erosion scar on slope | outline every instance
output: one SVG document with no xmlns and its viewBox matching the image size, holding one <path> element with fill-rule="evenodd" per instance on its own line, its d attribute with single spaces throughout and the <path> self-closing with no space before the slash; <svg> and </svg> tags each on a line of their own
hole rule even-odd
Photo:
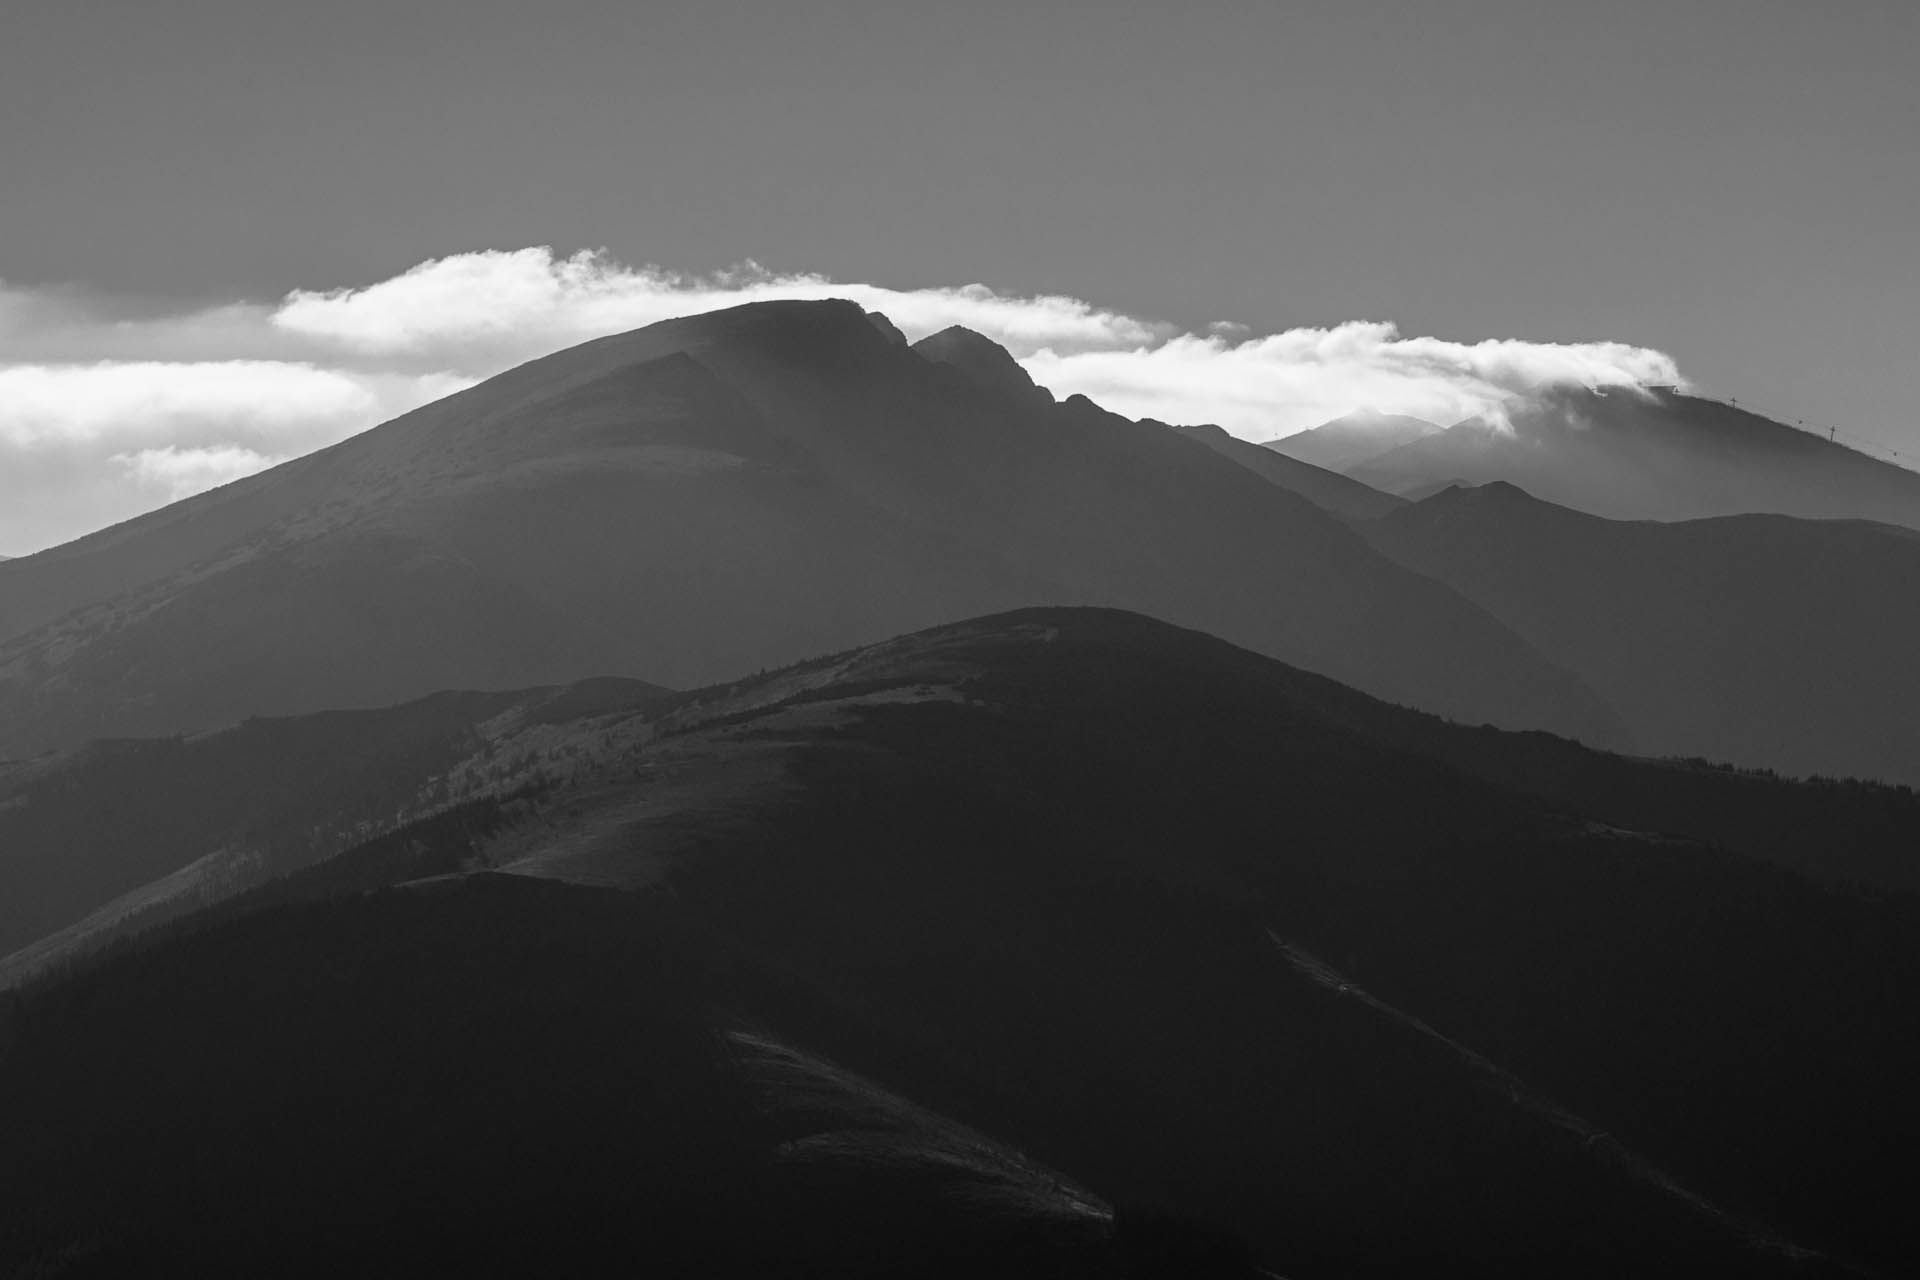
<svg viewBox="0 0 1920 1280">
<path fill-rule="evenodd" d="M 1765 1228 L 1732 1215 L 1629 1148 L 1607 1132 L 1564 1107 L 1501 1066 L 1411 1014 L 1380 999 L 1307 950 L 1267 928 L 1266 934 L 1295 972 L 1336 995 L 1352 999 L 1445 1048 L 1473 1071 L 1488 1088 L 1507 1094 L 1512 1104 L 1579 1138 L 1594 1153 L 1636 1179 L 1682 1201 L 1726 1227 L 1756 1249 L 1798 1260 L 1819 1259 L 1838 1261 L 1788 1241 Z M 1865 1275 L 1875 1274 L 1859 1267 L 1849 1267 Z"/>
</svg>

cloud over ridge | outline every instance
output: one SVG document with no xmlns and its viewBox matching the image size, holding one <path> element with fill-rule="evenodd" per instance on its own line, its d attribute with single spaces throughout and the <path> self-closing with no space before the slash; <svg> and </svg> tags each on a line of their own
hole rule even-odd
<svg viewBox="0 0 1920 1280">
<path fill-rule="evenodd" d="M 1638 387 L 1681 383 L 1674 360 L 1660 352 L 1619 343 L 1554 344 L 1501 340 L 1461 343 L 1430 337 L 1403 338 L 1394 324 L 1355 321 L 1328 328 L 1299 328 L 1261 337 L 1182 334 L 1151 348 L 1067 353 L 1041 351 L 1023 362 L 1037 380 L 1062 393 L 1078 392 L 1129 416 L 1150 416 L 1185 424 L 1211 421 L 1249 439 L 1264 440 L 1309 427 L 1360 408 L 1425 417 L 1445 425 L 1476 414 L 1500 418 L 1506 403 L 1553 386 Z"/>
<path fill-rule="evenodd" d="M 1146 344 L 1171 335 L 1172 330 L 1065 296 L 1009 296 L 980 285 L 900 290 L 806 274 L 777 274 L 751 262 L 706 276 L 620 264 L 601 251 L 582 251 L 563 258 L 544 246 L 510 251 L 482 251 L 429 260 L 395 277 L 366 287 L 292 292 L 271 317 L 275 327 L 363 351 L 389 353 L 492 345 L 504 340 L 560 346 L 685 315 L 758 301 L 842 297 L 887 314 L 905 330 L 931 332 L 957 323 L 988 332 L 1018 352 L 1050 347 L 1074 349 Z"/>
<path fill-rule="evenodd" d="M 366 386 L 349 375 L 299 362 L 232 360 L 195 362 L 103 361 L 87 364 L 23 364 L 0 367 L 0 440 L 18 446 L 52 442 L 81 442 L 107 436 L 169 432 L 184 428 L 236 426 L 266 433 L 316 419 L 354 418 L 378 408 L 378 400 Z"/>
<path fill-rule="evenodd" d="M 1082 393 L 1122 413 L 1184 423 L 1214 422 L 1256 441 L 1282 435 L 1362 407 L 1450 421 L 1499 411 L 1509 399 L 1559 385 L 1626 387 L 1682 383 L 1673 359 L 1663 353 L 1618 342 L 1561 343 L 1404 337 L 1393 324 L 1359 321 L 1261 334 L 1227 321 L 1192 332 L 1065 295 L 1014 295 L 979 284 L 904 289 L 770 270 L 752 262 L 706 275 L 624 264 L 600 250 L 561 254 L 537 247 L 449 254 L 364 286 L 292 290 L 282 299 L 172 309 L 57 290 L 0 286 L 0 552 L 17 554 L 85 533 L 105 510 L 119 519 L 335 441 L 516 364 L 578 342 L 683 315 L 762 300 L 840 297 L 887 315 L 912 339 L 958 323 L 1000 342 L 1044 385 L 1062 395 Z M 8 510 L 58 510 L 43 492 L 34 504 L 9 503 L 9 485 L 86 472 L 93 500 L 71 525 L 43 516 L 9 522 Z"/>
<path fill-rule="evenodd" d="M 1256 336 L 1237 323 L 1215 323 L 1204 334 L 1104 309 L 1074 297 L 1005 295 L 982 285 L 902 290 L 805 274 L 776 274 L 753 263 L 705 276 L 623 265 L 601 252 L 584 251 L 564 257 L 536 248 L 453 254 L 366 287 L 293 292 L 271 316 L 273 326 L 354 353 L 500 363 L 670 318 L 750 302 L 776 299 L 842 297 L 886 314 L 913 339 L 956 323 L 983 333 L 1011 350 L 1041 383 L 1062 394 L 1083 393 L 1121 412 L 1185 423 L 1216 422 L 1239 434 L 1265 440 L 1361 407 L 1453 419 L 1497 411 L 1506 399 L 1555 385 L 1618 386 L 1671 385 L 1682 379 L 1666 354 L 1617 342 L 1564 344 L 1503 340 L 1463 343 L 1432 337 L 1403 337 L 1394 325 L 1363 321 Z"/>
<path fill-rule="evenodd" d="M 194 448 L 169 445 L 113 455 L 110 460 L 126 469 L 136 482 L 165 492 L 170 502 L 253 474 L 287 459 L 238 445 L 221 445 Z"/>
</svg>

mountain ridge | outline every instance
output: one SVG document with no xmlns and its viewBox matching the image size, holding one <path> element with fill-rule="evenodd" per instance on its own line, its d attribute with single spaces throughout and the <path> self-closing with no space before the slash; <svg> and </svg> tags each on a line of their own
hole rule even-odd
<svg viewBox="0 0 1920 1280">
<path fill-rule="evenodd" d="M 1351 521 L 1378 518 L 1402 505 L 1403 500 L 1365 485 L 1346 476 L 1267 447 L 1241 440 L 1214 424 L 1169 427 L 1204 444 L 1282 488 L 1296 493 L 1335 514 Z"/>
<path fill-rule="evenodd" d="M 1920 529 L 1920 474 L 1731 405 L 1667 388 L 1570 389 L 1542 392 L 1508 406 L 1501 421 L 1470 420 L 1346 468 L 1353 478 L 1396 493 L 1442 481 L 1510 481 L 1545 500 L 1607 518 L 1672 520 L 1768 513 L 1819 519 L 1868 519 Z"/>
<path fill-rule="evenodd" d="M 1260 447 L 1310 464 L 1343 473 L 1364 462 L 1413 441 L 1445 430 L 1438 424 L 1416 417 L 1358 410 L 1295 434 L 1262 442 Z"/>
<path fill-rule="evenodd" d="M 1453 488 L 1362 527 L 1374 544 L 1409 567 L 1447 582 L 1495 613 L 1544 651 L 1578 671 L 1625 715 L 1642 749 L 1659 754 L 1698 756 L 1801 773 L 1920 783 L 1920 736 L 1909 710 L 1920 703 L 1920 682 L 1910 658 L 1920 642 L 1920 612 L 1899 584 L 1920 579 L 1920 532 L 1899 525 L 1754 514 L 1674 522 L 1608 520 L 1542 501 L 1507 481 Z"/>
<path fill-rule="evenodd" d="M 224 1084 L 287 1133 L 314 1057 L 301 1028 L 355 1045 L 338 1097 L 408 1097 L 423 1079 L 396 1050 L 467 1007 L 548 1009 L 540 1079 L 596 1081 L 602 1038 L 570 1020 L 598 1007 L 635 1009 L 623 983 L 696 993 L 790 1051 L 855 1072 L 1116 1204 L 1155 1204 L 1222 1223 L 1285 1275 L 1828 1274 L 1828 1250 L 1896 1270 L 1911 1257 L 1890 1175 L 1906 1158 L 1886 1134 L 1911 1132 L 1916 902 L 1787 869 L 1828 859 L 1836 827 L 1779 820 L 1794 805 L 1877 797 L 1905 809 L 1886 839 L 1909 862 L 1920 815 L 1911 792 L 1823 788 L 1622 760 L 1559 741 L 1445 724 L 1195 632 L 1112 610 L 1045 608 L 946 625 L 724 686 L 509 734 L 494 755 L 553 772 L 544 790 L 522 790 L 526 774 L 466 775 L 521 797 L 501 824 L 467 824 L 461 810 L 388 834 L 0 1003 L 1 1070 L 44 1063 L 0 1088 L 0 1112 L 30 1134 L 38 1116 L 92 1117 L 144 1153 L 125 1169 L 171 1169 L 202 1205 L 250 1205 L 293 1172 L 236 1194 L 211 1163 L 173 1160 L 182 1143 L 221 1144 Z M 127 1082 L 67 1066 L 154 1023 L 174 1026 L 214 1073 L 155 1070 Z M 1587 762 L 1552 779 L 1623 768 L 1633 783 L 1570 803 L 1498 775 L 1558 750 Z M 1656 771 L 1692 790 L 1698 836 L 1630 825 Z M 1753 1234 L 1634 1172 L 1617 1149 L 1812 1257 L 1755 1248 Z M 85 1165 L 31 1144 L 0 1159 L 0 1184 L 79 1171 Z M 151 1200 L 132 1183 L 79 1201 L 137 1223 Z M 463 1163 L 486 1167 L 496 1127 L 461 1123 Z M 293 990 L 313 1017 L 258 1020 L 259 999 Z M 1760 798 L 1716 817 L 1699 797 L 1731 781 Z M 1321 957 L 1365 998 L 1301 971 L 1298 956 Z M 112 1126 L 130 1095 L 157 1125 Z M 1761 842 L 1785 834 L 1798 851 L 1764 861 Z M 1582 1119 L 1583 1131 L 1542 1113 L 1540 1097 Z M 441 1211 L 419 1206 L 407 1220 L 435 1232 Z M 301 1200 L 261 1221 L 301 1222 Z M 253 1049 L 222 1050 L 241 1027 Z"/>
<path fill-rule="evenodd" d="M 598 339 L 527 364 L 318 453 L 13 566 L 0 585 L 0 756 L 94 737 L 205 728 L 251 714 L 391 703 L 444 687 L 517 688 L 610 674 L 686 687 L 948 619 L 1040 602 L 1103 603 L 1158 612 L 1465 719 L 1553 727 L 1617 742 L 1620 727 L 1599 699 L 1448 589 L 1394 565 L 1330 515 L 1161 426 L 1131 422 L 1076 396 L 1059 405 L 978 381 L 901 344 L 849 301 L 758 303 Z"/>
</svg>

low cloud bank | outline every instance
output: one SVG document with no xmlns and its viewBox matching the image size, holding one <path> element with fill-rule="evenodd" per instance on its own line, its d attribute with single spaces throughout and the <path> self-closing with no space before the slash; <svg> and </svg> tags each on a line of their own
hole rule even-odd
<svg viewBox="0 0 1920 1280">
<path fill-rule="evenodd" d="M 1495 415 L 1509 399 L 1558 385 L 1629 386 L 1681 383 L 1671 357 L 1615 342 L 1555 344 L 1502 340 L 1467 343 L 1400 335 L 1395 326 L 1364 321 L 1260 335 L 1226 322 L 1194 334 L 1067 296 L 1005 294 L 980 285 L 905 290 L 767 270 L 754 264 L 704 276 L 622 264 L 601 252 L 561 255 L 535 248 L 453 254 L 368 286 L 294 291 L 275 303 L 240 301 L 188 309 L 61 290 L 0 288 L 0 555 L 31 551 L 97 528 L 103 511 L 118 520 L 331 443 L 515 364 L 586 339 L 680 316 L 759 300 L 842 297 L 889 316 L 911 339 L 960 323 L 1006 345 L 1041 383 L 1062 395 L 1082 393 L 1119 412 L 1183 423 L 1215 422 L 1251 440 L 1284 435 L 1361 407 L 1451 421 L 1478 413 Z M 28 503 L 10 491 L 55 475 L 85 477 L 90 501 L 68 505 L 41 490 Z"/>
<path fill-rule="evenodd" d="M 248 476 L 287 459 L 237 445 L 219 445 L 210 447 L 190 448 L 166 446 L 113 455 L 112 461 L 123 466 L 138 484 L 165 492 L 169 502 Z"/>
<path fill-rule="evenodd" d="M 884 314 L 915 338 L 958 323 L 988 334 L 1015 351 L 1104 349 L 1148 344 L 1171 336 L 1173 330 L 1064 296 L 1006 296 L 979 285 L 901 291 L 807 274 L 775 274 L 753 263 L 704 277 L 651 267 L 628 267 L 594 251 L 560 258 L 544 247 L 464 254 L 425 262 L 392 279 L 362 288 L 293 292 L 271 316 L 276 329 L 372 355 L 431 355 L 438 359 L 496 361 L 511 354 L 526 358 L 592 338 L 678 317 L 758 301 L 842 297 Z"/>
<path fill-rule="evenodd" d="M 1672 359 L 1660 352 L 1615 343 L 1546 344 L 1499 340 L 1467 344 L 1427 337 L 1403 338 L 1392 324 L 1356 321 L 1325 329 L 1304 328 L 1256 338 L 1180 335 L 1153 347 L 1069 353 L 1041 351 L 1023 361 L 1036 379 L 1061 394 L 1081 393 L 1129 417 L 1149 416 L 1183 424 L 1214 422 L 1247 439 L 1262 440 L 1290 434 L 1361 408 L 1425 418 L 1446 425 L 1473 415 L 1501 420 L 1506 403 L 1553 386 L 1628 387 L 1677 384 L 1681 379 Z"/>
</svg>

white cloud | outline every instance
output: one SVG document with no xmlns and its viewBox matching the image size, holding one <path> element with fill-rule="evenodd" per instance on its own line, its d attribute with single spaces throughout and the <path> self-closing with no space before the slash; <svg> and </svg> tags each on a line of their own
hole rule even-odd
<svg viewBox="0 0 1920 1280">
<path fill-rule="evenodd" d="M 1216 422 L 1248 438 L 1267 439 L 1364 406 L 1447 421 L 1497 410 L 1507 398 L 1559 384 L 1618 386 L 1681 381 L 1670 357 L 1619 343 L 1452 342 L 1432 337 L 1403 337 L 1390 325 L 1359 322 L 1261 335 L 1224 320 L 1193 334 L 1067 296 L 1006 294 L 978 285 L 907 289 L 768 271 L 753 263 L 707 276 L 625 265 L 598 251 L 564 256 L 534 248 L 449 255 L 364 287 L 294 291 L 276 302 L 242 300 L 187 308 L 62 290 L 0 287 L 0 549 L 17 552 L 63 540 L 169 499 L 325 445 L 527 359 L 603 334 L 751 301 L 841 296 L 887 315 L 912 339 L 960 323 L 1006 345 L 1041 383 L 1061 394 L 1083 393 L 1119 412 L 1183 423 Z"/>
<path fill-rule="evenodd" d="M 60 365 L 18 365 L 0 368 L 0 440 L 18 446 L 126 435 L 171 435 L 185 428 L 245 429 L 273 433 L 309 425 L 362 419 L 379 409 L 379 399 L 368 386 L 340 372 L 294 363 L 236 360 L 212 362 L 106 362 Z"/>
<path fill-rule="evenodd" d="M 1449 420 L 1498 410 L 1505 398 L 1554 384 L 1629 385 L 1679 382 L 1672 360 L 1661 353 L 1617 343 L 1555 344 L 1497 340 L 1466 344 L 1429 337 L 1403 338 L 1392 325 L 1360 322 L 1253 337 L 1245 324 L 1217 320 L 1195 335 L 1068 297 L 1003 295 L 981 285 L 907 290 L 767 271 L 754 264 L 707 277 L 623 265 L 596 251 L 559 257 L 546 247 L 462 254 L 425 262 L 399 276 L 362 288 L 293 292 L 272 315 L 271 324 L 285 332 L 364 356 L 411 357 L 488 371 L 580 341 L 687 314 L 769 299 L 842 297 L 888 315 L 911 339 L 960 323 L 1006 345 L 1041 383 L 1061 394 L 1083 393 L 1117 411 L 1186 423 L 1210 421 L 1256 439 L 1284 434 L 1364 406 Z"/>
<path fill-rule="evenodd" d="M 1428 337 L 1404 338 L 1389 324 L 1353 322 L 1326 329 L 1306 328 L 1235 342 L 1224 336 L 1181 335 L 1154 347 L 1068 353 L 1040 351 L 1023 362 L 1036 379 L 1062 395 L 1079 393 L 1128 416 L 1152 416 L 1179 423 L 1214 422 L 1243 437 L 1261 440 L 1309 427 L 1361 407 L 1420 416 L 1446 424 L 1477 413 L 1498 416 L 1507 399 L 1554 385 L 1619 386 L 1667 385 L 1681 381 L 1672 359 L 1659 352 L 1615 343 L 1559 344 L 1495 341 L 1465 344 Z"/>
<path fill-rule="evenodd" d="M 223 445 L 198 448 L 160 447 L 113 455 L 110 460 L 126 468 L 138 484 L 164 492 L 168 502 L 175 501 L 253 474 L 286 459 L 239 446 Z"/>
<path fill-rule="evenodd" d="M 387 373 L 272 360 L 168 361 L 100 361 L 56 364 L 0 362 L 0 549 L 15 554 L 53 544 L 337 441 L 470 384 L 471 378 L 450 374 Z"/>
<path fill-rule="evenodd" d="M 596 251 L 558 257 L 547 247 L 468 253 L 424 262 L 399 276 L 362 288 L 293 292 L 272 316 L 273 325 L 291 334 L 333 342 L 353 351 L 382 354 L 495 354 L 509 349 L 530 355 L 666 319 L 755 301 L 839 297 L 885 313 L 913 338 L 957 323 L 973 328 L 1023 354 L 1043 348 L 1074 349 L 1144 344 L 1171 335 L 1168 328 L 1060 296 L 1008 296 L 978 285 L 900 291 L 862 283 L 835 282 L 818 275 L 772 273 L 752 263 L 710 276 L 685 275 L 650 266 L 628 267 Z"/>
</svg>

